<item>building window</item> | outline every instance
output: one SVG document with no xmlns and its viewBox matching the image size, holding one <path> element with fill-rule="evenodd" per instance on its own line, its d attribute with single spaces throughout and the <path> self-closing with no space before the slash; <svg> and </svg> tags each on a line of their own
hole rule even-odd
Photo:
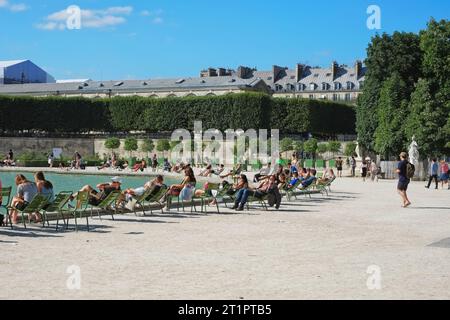
<svg viewBox="0 0 450 320">
<path fill-rule="evenodd" d="M 351 95 L 352 94 L 349 93 L 345 94 L 345 101 L 351 101 Z"/>
<path fill-rule="evenodd" d="M 299 84 L 298 85 L 298 90 L 300 91 L 304 91 L 305 87 L 305 85 L 301 83 Z"/>
<path fill-rule="evenodd" d="M 313 91 L 315 90 L 316 86 L 314 83 L 311 83 L 310 86 L 310 90 Z"/>
<path fill-rule="evenodd" d="M 310 94 L 309 97 L 309 99 L 314 99 L 314 95 L 312 94 Z"/>
<path fill-rule="evenodd" d="M 333 94 L 333 101 L 338 101 L 339 99 L 339 94 Z"/>
<path fill-rule="evenodd" d="M 324 91 L 328 90 L 328 84 L 324 82 L 323 84 L 322 82 L 322 90 Z"/>
<path fill-rule="evenodd" d="M 347 81 L 347 88 L 345 89 L 349 90 L 352 90 L 353 88 L 353 83 L 349 81 L 348 83 Z"/>
<path fill-rule="evenodd" d="M 342 86 L 341 87 L 341 83 L 337 82 L 335 82 L 334 85 L 334 90 L 340 90 Z"/>
</svg>

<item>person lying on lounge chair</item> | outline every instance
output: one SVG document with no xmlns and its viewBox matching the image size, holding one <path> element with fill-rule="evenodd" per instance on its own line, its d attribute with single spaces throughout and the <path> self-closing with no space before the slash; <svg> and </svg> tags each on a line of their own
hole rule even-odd
<svg viewBox="0 0 450 320">
<path fill-rule="evenodd" d="M 292 177 L 289 183 L 289 184 L 286 185 L 285 189 L 291 189 L 297 184 L 300 179 L 299 178 L 298 172 L 294 172 L 292 175 Z"/>
<path fill-rule="evenodd" d="M 158 175 L 155 179 L 152 180 L 147 182 L 143 187 L 133 188 L 126 189 L 122 194 L 122 195 L 121 199 L 126 201 L 127 202 L 128 202 L 134 197 L 142 196 L 146 191 L 151 190 L 149 197 L 150 197 L 158 193 L 161 188 L 164 184 L 164 179 L 162 175 Z"/>
<path fill-rule="evenodd" d="M 321 184 L 329 182 L 330 180 L 334 180 L 336 177 L 334 173 L 333 169 L 329 169 L 325 171 L 323 177 L 318 179 L 318 183 L 322 183 Z"/>
<path fill-rule="evenodd" d="M 79 192 L 89 192 L 89 197 L 88 201 L 90 205 L 98 206 L 110 193 L 117 190 L 120 191 L 122 182 L 119 177 L 112 177 L 110 183 L 103 183 L 96 186 L 99 191 L 96 190 L 92 187 L 88 185 L 84 186 Z M 76 198 L 77 194 L 71 196 L 71 200 Z"/>
<path fill-rule="evenodd" d="M 317 173 L 315 169 L 311 169 L 310 172 L 310 176 L 303 180 L 299 189 L 305 189 L 316 182 L 317 181 L 316 174 Z"/>
</svg>

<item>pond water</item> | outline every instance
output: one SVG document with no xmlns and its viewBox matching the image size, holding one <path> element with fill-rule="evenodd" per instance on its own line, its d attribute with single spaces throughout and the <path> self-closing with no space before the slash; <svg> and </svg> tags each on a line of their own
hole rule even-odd
<svg viewBox="0 0 450 320">
<path fill-rule="evenodd" d="M 53 184 L 55 193 L 63 191 L 72 191 L 74 192 L 79 190 L 86 185 L 90 185 L 95 188 L 97 184 L 110 182 L 110 180 L 114 175 L 109 176 L 107 175 L 65 174 L 49 173 L 45 173 L 45 178 Z M 142 186 L 148 181 L 153 179 L 152 177 L 144 176 L 141 177 L 137 176 L 120 176 L 122 183 L 122 190 L 129 188 L 134 188 Z M 13 186 L 13 195 L 16 194 L 16 187 L 14 182 L 17 172 L 0 172 L 0 178 L 3 187 Z M 181 179 L 165 178 L 165 184 L 169 185 L 179 183 Z M 29 181 L 34 181 L 33 174 L 31 173 L 22 173 Z"/>
</svg>

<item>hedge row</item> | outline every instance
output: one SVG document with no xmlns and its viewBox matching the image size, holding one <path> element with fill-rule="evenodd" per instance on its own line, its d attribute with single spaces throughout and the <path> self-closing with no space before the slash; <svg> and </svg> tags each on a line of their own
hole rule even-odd
<svg viewBox="0 0 450 320">
<path fill-rule="evenodd" d="M 272 98 L 267 95 L 256 93 L 244 93 L 213 97 L 164 98 L 160 99 L 139 97 L 117 97 L 109 99 L 97 99 L 50 97 L 43 98 L 23 97 L 0 97 L 0 129 L 4 132 L 29 130 L 42 131 L 50 133 L 67 133 L 96 131 L 106 132 L 145 131 L 150 133 L 161 132 L 170 132 L 178 128 L 193 129 L 194 120 L 202 120 L 204 129 L 215 128 L 223 131 L 227 129 L 273 128 L 280 129 L 282 133 L 349 134 L 355 133 L 355 114 L 353 108 L 347 105 L 323 101 L 285 98 Z"/>
</svg>

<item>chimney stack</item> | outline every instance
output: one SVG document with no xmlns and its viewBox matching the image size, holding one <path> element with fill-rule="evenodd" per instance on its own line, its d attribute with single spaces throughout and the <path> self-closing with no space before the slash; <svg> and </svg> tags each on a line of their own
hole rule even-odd
<svg viewBox="0 0 450 320">
<path fill-rule="evenodd" d="M 362 62 L 359 60 L 357 60 L 355 64 L 355 73 L 358 80 L 361 76 L 362 72 Z"/>
<path fill-rule="evenodd" d="M 333 61 L 332 66 L 332 72 L 333 80 L 337 77 L 338 69 L 339 67 L 337 62 L 335 61 Z"/>
<path fill-rule="evenodd" d="M 272 72 L 273 82 L 274 82 L 278 81 L 280 78 L 280 73 L 285 70 L 286 70 L 286 68 L 275 65 L 274 64 L 272 68 Z"/>
<path fill-rule="evenodd" d="M 299 62 L 296 66 L 296 82 L 299 82 L 302 78 L 305 67 L 303 64 L 299 64 Z"/>
<path fill-rule="evenodd" d="M 251 78 L 253 70 L 251 68 L 243 66 L 239 66 L 237 70 L 237 76 L 240 78 L 244 79 Z"/>
</svg>

